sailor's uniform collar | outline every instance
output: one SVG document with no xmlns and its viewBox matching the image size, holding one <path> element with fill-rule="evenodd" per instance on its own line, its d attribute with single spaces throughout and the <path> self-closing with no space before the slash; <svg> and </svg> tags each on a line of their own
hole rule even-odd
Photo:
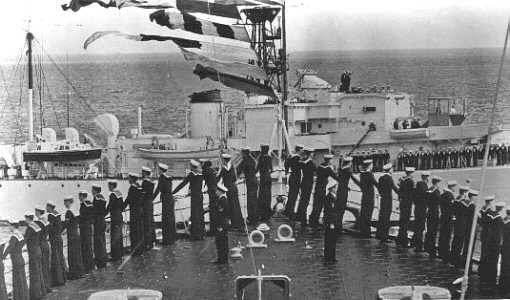
<svg viewBox="0 0 510 300">
<path fill-rule="evenodd" d="M 501 214 L 500 214 L 496 212 L 495 212 L 491 214 L 490 212 L 485 215 L 489 217 L 493 220 L 497 219 L 498 217 L 502 217 Z"/>
<path fill-rule="evenodd" d="M 13 233 L 11 236 L 18 240 L 19 242 L 24 240 L 24 236 L 22 234 L 18 233 Z M 40 231 L 40 228 L 39 229 Z"/>
<path fill-rule="evenodd" d="M 304 164 L 305 164 L 311 161 L 312 159 L 311 158 L 307 158 L 307 159 L 301 162 Z"/>
<path fill-rule="evenodd" d="M 111 195 L 112 193 L 115 197 L 119 198 L 122 198 L 122 193 L 118 190 L 117 189 L 113 190 L 110 194 Z"/>
<path fill-rule="evenodd" d="M 47 214 L 54 216 L 55 217 L 59 217 L 62 215 L 60 213 L 56 212 L 55 213 L 52 212 L 50 213 Z"/>
<path fill-rule="evenodd" d="M 93 205 L 92 201 L 91 203 L 88 199 L 85 200 L 81 203 L 86 207 L 92 207 Z"/>
<path fill-rule="evenodd" d="M 42 215 L 38 218 L 38 222 L 39 221 L 45 226 L 46 226 L 50 223 L 49 222 L 47 218 L 47 216 L 48 215 L 44 214 Z"/>
<path fill-rule="evenodd" d="M 28 226 L 34 230 L 36 232 L 37 232 L 41 231 L 41 227 L 39 226 L 34 222 L 30 222 L 29 224 L 28 222 Z"/>
<path fill-rule="evenodd" d="M 190 174 L 196 175 L 194 176 L 203 175 L 201 173 L 193 170 L 192 171 L 191 169 Z"/>
<path fill-rule="evenodd" d="M 472 201 L 467 201 L 469 202 L 463 201 L 467 199 L 462 199 L 464 200 L 460 202 L 466 207 L 468 207 L 472 205 L 473 204 Z"/>
<path fill-rule="evenodd" d="M 106 201 L 106 200 L 102 194 L 97 194 L 94 196 L 94 200 L 101 201 L 107 202 Z"/>
<path fill-rule="evenodd" d="M 223 165 L 223 169 L 224 168 L 228 171 L 232 168 L 232 164 L 231 161 L 228 161 L 227 164 Z"/>
<path fill-rule="evenodd" d="M 503 220 L 504 224 L 510 223 L 510 218 L 506 217 L 508 218 L 504 218 Z"/>
<path fill-rule="evenodd" d="M 333 165 L 329 163 L 325 165 L 324 164 L 320 164 L 319 167 L 322 168 L 326 169 L 328 168 L 333 169 Z"/>
</svg>

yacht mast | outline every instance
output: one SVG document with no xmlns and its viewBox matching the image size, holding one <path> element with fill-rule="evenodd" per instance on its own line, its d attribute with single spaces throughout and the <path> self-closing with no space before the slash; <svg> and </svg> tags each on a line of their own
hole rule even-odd
<svg viewBox="0 0 510 300">
<path fill-rule="evenodd" d="M 29 30 L 26 35 L 26 39 L 28 44 L 27 57 L 28 55 L 28 116 L 29 124 L 28 128 L 29 142 L 33 142 L 34 133 L 33 132 L 33 121 L 34 123 L 33 114 L 33 77 L 32 54 L 32 41 L 34 37 L 32 33 Z"/>
</svg>

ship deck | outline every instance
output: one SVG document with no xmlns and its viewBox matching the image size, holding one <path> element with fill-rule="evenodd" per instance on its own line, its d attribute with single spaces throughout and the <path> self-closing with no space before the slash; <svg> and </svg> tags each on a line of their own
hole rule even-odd
<svg viewBox="0 0 510 300">
<path fill-rule="evenodd" d="M 274 219 L 269 235 L 266 239 L 268 249 L 253 249 L 253 260 L 248 249 L 243 249 L 243 260 L 232 261 L 227 265 L 218 265 L 211 263 L 216 257 L 214 239 L 209 237 L 202 241 L 179 240 L 173 245 L 154 249 L 138 257 L 134 257 L 125 263 L 121 273 L 117 271 L 119 265 L 110 265 L 104 270 L 95 272 L 82 279 L 69 282 L 63 287 L 55 289 L 46 299 L 85 299 L 94 292 L 111 289 L 138 288 L 161 290 L 165 299 L 235 299 L 234 279 L 238 276 L 254 274 L 254 264 L 259 268 L 264 265 L 264 274 L 288 275 L 291 279 L 290 290 L 292 299 L 375 299 L 379 288 L 396 285 L 429 285 L 447 288 L 455 295 L 456 291 L 451 282 L 462 275 L 462 270 L 443 264 L 440 260 L 430 259 L 427 255 L 415 253 L 411 250 L 398 249 L 394 243 L 380 244 L 376 239 L 359 239 L 348 232 L 340 236 L 337 243 L 337 263 L 325 263 L 322 258 L 322 249 L 323 241 L 321 232 L 297 232 L 295 243 L 277 243 L 273 240 L 279 221 Z M 475 274 L 470 281 L 469 299 L 498 297 L 493 294 L 481 294 L 478 285 L 478 279 Z M 263 299 L 280 299 L 282 293 L 269 286 L 264 290 Z M 240 233 L 230 233 L 230 247 L 236 245 L 238 240 L 245 244 L 247 240 L 246 236 Z M 248 290 L 246 299 L 256 299 L 256 294 Z M 312 249 L 305 249 L 304 244 L 306 240 Z"/>
</svg>

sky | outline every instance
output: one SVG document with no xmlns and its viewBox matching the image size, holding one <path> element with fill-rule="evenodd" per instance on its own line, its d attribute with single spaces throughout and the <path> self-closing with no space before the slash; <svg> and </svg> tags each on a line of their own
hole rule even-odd
<svg viewBox="0 0 510 300">
<path fill-rule="evenodd" d="M 491 47 L 502 47 L 504 34 L 510 13 L 510 1 L 497 0 L 350 0 L 287 0 L 288 52 L 315 50 L 388 49 L 468 48 Z M 28 26 L 28 19 L 31 19 L 30 27 L 47 52 L 53 54 L 103 54 L 126 53 L 177 52 L 176 47 L 169 42 L 133 42 L 111 37 L 100 41 L 85 51 L 82 47 L 84 41 L 91 33 L 101 30 L 119 30 L 131 33 L 142 33 L 163 34 L 169 30 L 147 20 L 150 11 L 136 8 L 127 8 L 120 10 L 115 8 L 105 9 L 94 4 L 77 12 L 64 11 L 59 7 L 68 0 L 17 0 L 15 1 L 3 1 L 0 13 L 0 25 L 3 41 L 0 50 L 0 58 L 17 57 L 23 44 L 24 32 Z"/>
</svg>

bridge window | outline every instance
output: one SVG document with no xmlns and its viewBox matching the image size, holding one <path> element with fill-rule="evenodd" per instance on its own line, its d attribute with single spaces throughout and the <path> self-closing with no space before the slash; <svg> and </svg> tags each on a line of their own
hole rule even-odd
<svg viewBox="0 0 510 300">
<path fill-rule="evenodd" d="M 310 133 L 312 127 L 312 123 L 310 122 L 301 122 L 300 124 L 301 130 L 301 134 L 305 134 Z"/>
</svg>

